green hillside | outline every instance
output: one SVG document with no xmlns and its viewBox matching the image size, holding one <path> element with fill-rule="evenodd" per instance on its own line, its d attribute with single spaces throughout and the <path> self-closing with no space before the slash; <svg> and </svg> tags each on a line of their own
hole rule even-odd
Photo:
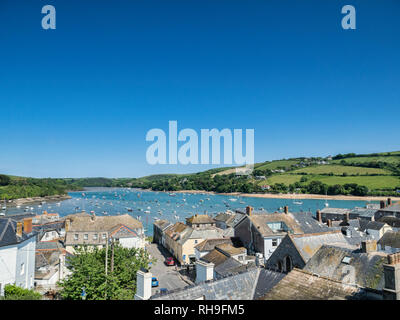
<svg viewBox="0 0 400 320">
<path fill-rule="evenodd" d="M 9 199 L 60 194 L 64 194 L 69 190 L 80 190 L 85 187 L 135 187 L 162 191 L 197 190 L 211 191 L 223 193 L 229 192 L 258 193 L 266 192 L 271 193 L 313 193 L 334 195 L 338 194 L 365 195 L 400 195 L 400 151 L 391 152 L 368 154 L 341 154 L 331 157 L 303 157 L 270 161 L 255 164 L 252 174 L 248 176 L 236 176 L 235 167 L 217 168 L 192 174 L 160 174 L 147 176 L 140 178 L 79 178 L 57 179 L 38 179 L 0 175 L 0 199 Z"/>
<path fill-rule="evenodd" d="M 250 177 L 236 176 L 234 168 L 219 168 L 214 171 L 207 171 L 195 174 L 183 175 L 161 175 L 136 179 L 133 186 L 145 186 L 154 190 L 173 190 L 194 189 L 221 192 L 258 192 L 281 193 L 293 192 L 301 193 L 340 194 L 369 195 L 397 195 L 400 188 L 400 151 L 369 154 L 340 154 L 333 157 L 307 157 L 276 160 L 255 164 L 253 173 Z"/>
</svg>

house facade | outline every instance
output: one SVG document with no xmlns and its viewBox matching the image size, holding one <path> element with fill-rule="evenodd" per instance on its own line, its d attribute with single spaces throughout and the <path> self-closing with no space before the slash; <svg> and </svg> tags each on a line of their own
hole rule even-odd
<svg viewBox="0 0 400 320">
<path fill-rule="evenodd" d="M 145 237 L 142 223 L 132 217 L 128 214 L 116 216 L 98 216 L 86 214 L 80 214 L 76 215 L 68 215 L 65 221 L 65 230 L 66 234 L 65 241 L 66 250 L 70 253 L 74 254 L 77 247 L 81 247 L 83 246 L 95 248 L 105 248 L 108 241 L 115 241 L 121 244 L 121 246 L 128 248 L 144 248 L 145 244 Z"/>
<path fill-rule="evenodd" d="M 4 287 L 8 284 L 14 284 L 26 289 L 32 289 L 34 285 L 35 257 L 36 240 L 35 235 L 36 235 L 32 230 L 32 219 L 28 218 L 22 221 L 15 221 L 9 218 L 0 218 L 0 295 L 4 295 Z"/>
</svg>

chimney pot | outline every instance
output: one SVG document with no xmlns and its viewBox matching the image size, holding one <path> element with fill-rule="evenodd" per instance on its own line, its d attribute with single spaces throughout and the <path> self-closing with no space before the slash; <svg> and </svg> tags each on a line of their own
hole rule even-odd
<svg viewBox="0 0 400 320">
<path fill-rule="evenodd" d="M 392 200 L 393 199 L 389 198 L 387 200 L 387 205 L 390 206 L 392 205 Z"/>
<path fill-rule="evenodd" d="M 330 219 L 327 220 L 327 225 L 328 227 L 332 227 L 332 220 Z"/>
<path fill-rule="evenodd" d="M 382 200 L 380 202 L 380 209 L 384 209 L 385 207 L 385 202 L 386 201 Z"/>
<path fill-rule="evenodd" d="M 284 209 L 284 213 L 287 214 L 288 214 L 289 210 L 288 212 L 289 209 L 288 206 L 285 206 Z"/>
<path fill-rule="evenodd" d="M 32 218 L 25 218 L 23 221 L 24 228 L 24 232 L 28 234 L 32 232 Z"/>
<path fill-rule="evenodd" d="M 68 232 L 70 228 L 70 225 L 71 221 L 69 218 L 65 220 L 65 232 Z"/>
<path fill-rule="evenodd" d="M 248 216 L 252 215 L 253 207 L 249 206 L 247 206 L 246 209 L 246 213 Z"/>
<path fill-rule="evenodd" d="M 316 215 L 317 219 L 321 224 L 322 222 L 322 214 L 320 210 L 317 210 Z"/>
<path fill-rule="evenodd" d="M 16 234 L 18 237 L 22 237 L 22 222 L 18 221 L 17 223 L 16 230 Z"/>
</svg>

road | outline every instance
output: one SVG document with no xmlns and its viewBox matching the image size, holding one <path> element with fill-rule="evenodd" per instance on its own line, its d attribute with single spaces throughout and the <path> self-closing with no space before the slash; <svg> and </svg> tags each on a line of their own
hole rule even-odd
<svg viewBox="0 0 400 320">
<path fill-rule="evenodd" d="M 166 288 L 169 290 L 186 287 L 189 283 L 185 282 L 177 271 L 175 270 L 175 266 L 167 266 L 164 262 L 166 257 L 171 256 L 166 249 L 159 245 L 154 243 L 146 245 L 147 252 L 148 251 L 152 258 L 156 258 L 157 259 L 156 263 L 152 265 L 150 272 L 152 273 L 153 277 L 157 277 L 159 282 L 159 287 L 152 288 L 152 293 L 153 295 L 162 288 Z"/>
</svg>

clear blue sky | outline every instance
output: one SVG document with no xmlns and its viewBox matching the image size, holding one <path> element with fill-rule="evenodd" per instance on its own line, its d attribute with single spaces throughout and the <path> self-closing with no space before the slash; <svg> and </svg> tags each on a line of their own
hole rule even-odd
<svg viewBox="0 0 400 320">
<path fill-rule="evenodd" d="M 210 166 L 150 165 L 146 163 L 145 152 L 150 143 L 145 141 L 146 132 L 153 127 L 167 130 L 169 120 L 178 120 L 178 128 L 219 128 L 255 128 L 255 162 L 298 156 L 313 156 L 352 152 L 362 153 L 399 150 L 400 82 L 400 0 L 295 1 L 193 0 L 169 1 L 31 0 L 0 0 L 0 80 L 1 136 L 0 173 L 38 177 L 85 177 L 89 176 L 134 177 L 155 173 L 202 171 Z M 341 25 L 341 7 L 347 4 L 355 5 L 357 12 L 357 30 L 342 30 Z M 53 4 L 57 11 L 57 30 L 41 29 L 41 7 L 47 4 Z"/>
</svg>

